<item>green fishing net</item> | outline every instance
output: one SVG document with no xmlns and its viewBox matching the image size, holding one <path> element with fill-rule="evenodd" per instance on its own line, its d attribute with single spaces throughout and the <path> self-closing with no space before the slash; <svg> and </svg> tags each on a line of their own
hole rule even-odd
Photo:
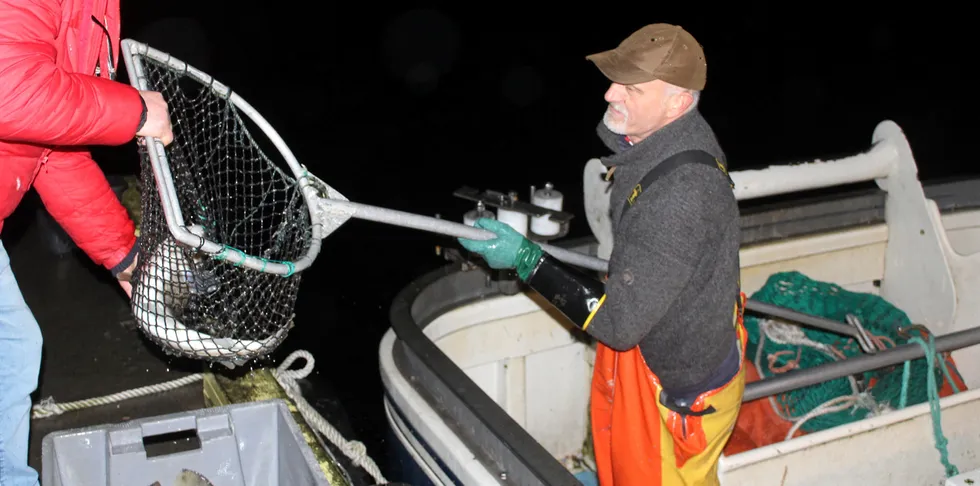
<svg viewBox="0 0 980 486">
<path fill-rule="evenodd" d="M 820 316 L 844 323 L 848 314 L 855 316 L 869 333 L 880 338 L 880 342 L 890 348 L 908 343 L 908 339 L 919 335 L 916 331 L 904 338 L 898 331 L 913 324 L 905 313 L 881 297 L 873 294 L 849 291 L 837 285 L 812 279 L 798 272 L 783 272 L 771 275 L 764 286 L 751 296 L 755 300 L 792 309 L 803 313 Z M 802 333 L 810 342 L 832 347 L 835 351 L 829 353 L 812 344 L 779 343 L 767 335 L 763 341 L 760 326 L 766 317 L 747 313 L 744 320 L 749 339 L 746 349 L 746 359 L 755 361 L 760 341 L 764 342 L 759 367 L 763 379 L 793 368 L 810 368 L 864 353 L 857 342 L 852 338 L 790 322 L 798 339 Z M 898 409 L 903 387 L 903 364 L 864 373 L 861 377 L 866 388 L 871 383 L 862 405 L 813 417 L 800 426 L 803 431 L 813 432 L 860 420 L 884 405 Z M 784 413 L 793 418 L 801 417 L 820 405 L 834 398 L 854 394 L 851 382 L 846 376 L 802 388 L 772 397 Z M 926 373 L 930 370 L 924 357 L 911 362 L 906 407 L 927 401 Z M 934 366 L 937 383 L 942 383 L 943 371 Z"/>
</svg>

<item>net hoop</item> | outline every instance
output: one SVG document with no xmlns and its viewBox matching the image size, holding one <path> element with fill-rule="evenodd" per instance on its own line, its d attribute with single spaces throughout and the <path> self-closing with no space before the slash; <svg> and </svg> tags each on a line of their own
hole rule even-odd
<svg viewBox="0 0 980 486">
<path fill-rule="evenodd" d="M 187 174 L 188 154 L 178 155 L 176 161 L 188 186 L 178 189 L 167 149 L 159 140 L 147 137 L 143 148 L 143 193 L 155 185 L 157 198 L 144 193 L 142 202 L 154 208 L 158 217 L 149 223 L 142 218 L 140 262 L 134 276 L 133 313 L 142 331 L 167 353 L 234 366 L 271 353 L 285 338 L 293 323 L 292 309 L 298 289 L 299 274 L 310 266 L 319 253 L 323 236 L 320 197 L 342 197 L 311 174 L 298 161 L 274 128 L 248 103 L 228 87 L 202 71 L 166 53 L 131 39 L 123 39 L 121 46 L 131 85 L 138 89 L 156 91 L 147 75 L 147 69 L 178 80 L 191 79 L 211 99 L 230 109 L 232 119 L 224 121 L 237 124 L 244 136 L 234 142 L 245 143 L 258 154 L 258 161 L 268 163 L 272 179 L 258 184 L 260 189 L 275 181 L 290 183 L 293 205 L 283 216 L 304 218 L 303 213 L 310 214 L 304 232 L 290 240 L 298 246 L 283 260 L 268 258 L 273 250 L 265 245 L 255 250 L 266 255 L 251 254 L 210 234 L 197 223 L 188 224 L 181 206 L 182 199 L 193 220 L 200 219 L 200 208 L 183 197 L 196 190 L 187 177 L 206 177 L 196 173 Z M 206 267 L 239 283 L 206 296 L 191 296 L 203 285 L 200 270 Z M 274 146 L 289 169 L 277 168 L 242 125 L 247 118 Z M 270 227 L 265 219 L 255 219 L 248 215 L 219 216 L 236 223 L 239 216 L 267 231 Z M 226 131 L 209 140 L 217 144 L 214 150 L 227 150 Z M 225 189 L 240 187 L 229 181 L 205 180 Z M 256 238 L 264 245 L 269 237 L 263 232 Z M 191 144 L 203 133 L 190 132 Z M 248 210 L 259 211 L 263 206 L 245 206 Z M 220 278 L 215 281 L 218 288 L 224 285 Z M 179 120 L 174 118 L 176 138 Z M 147 239 L 147 227 L 154 234 Z M 209 167 L 212 162 L 206 158 L 204 164 Z"/>
<path fill-rule="evenodd" d="M 120 42 L 131 85 L 141 90 L 150 90 L 140 55 L 165 65 L 210 88 L 219 96 L 226 99 L 253 122 L 274 145 L 280 153 L 299 184 L 313 223 L 313 232 L 308 252 L 300 258 L 286 262 L 275 262 L 243 252 L 223 243 L 191 233 L 185 226 L 183 213 L 177 202 L 176 191 L 165 147 L 158 139 L 148 137 L 146 146 L 157 183 L 157 188 L 169 231 L 179 243 L 206 253 L 220 260 L 262 272 L 286 276 L 309 268 L 319 252 L 322 240 L 319 207 L 320 193 L 306 167 L 300 164 L 281 136 L 256 109 L 230 88 L 204 72 L 168 54 L 132 39 L 125 39 Z"/>
</svg>

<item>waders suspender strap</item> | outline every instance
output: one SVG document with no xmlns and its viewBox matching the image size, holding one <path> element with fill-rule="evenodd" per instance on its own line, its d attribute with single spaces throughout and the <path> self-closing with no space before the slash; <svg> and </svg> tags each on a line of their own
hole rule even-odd
<svg viewBox="0 0 980 486">
<path fill-rule="evenodd" d="M 664 160 L 643 177 L 641 181 L 634 187 L 624 204 L 621 213 L 621 217 L 635 202 L 642 193 L 644 188 L 652 186 L 656 180 L 677 167 L 686 163 L 698 163 L 710 166 L 721 170 L 729 179 L 730 186 L 734 189 L 734 184 L 729 175 L 724 165 L 717 159 L 705 151 L 699 150 L 690 150 L 678 153 Z"/>
<path fill-rule="evenodd" d="M 621 217 L 635 202 L 642 193 L 645 187 L 651 187 L 659 178 L 685 163 L 698 163 L 719 169 L 728 179 L 732 190 L 735 186 L 726 168 L 717 158 L 702 150 L 695 149 L 677 153 L 663 161 L 646 174 L 633 189 L 625 202 L 621 211 Z M 736 317 L 744 311 L 744 304 L 741 298 L 740 281 L 735 308 Z"/>
</svg>

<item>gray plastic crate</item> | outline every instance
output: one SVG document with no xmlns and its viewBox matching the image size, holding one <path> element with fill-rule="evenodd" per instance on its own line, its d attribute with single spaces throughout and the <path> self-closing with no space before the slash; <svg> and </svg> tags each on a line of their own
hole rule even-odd
<svg viewBox="0 0 980 486">
<path fill-rule="evenodd" d="M 184 469 L 195 471 L 216 486 L 330 485 L 283 400 L 275 399 L 145 418 L 120 423 L 48 433 L 42 441 L 42 485 L 47 486 L 149 486 L 155 482 L 162 486 L 173 486 Z M 159 447 L 191 449 L 178 451 L 157 451 Z"/>
</svg>

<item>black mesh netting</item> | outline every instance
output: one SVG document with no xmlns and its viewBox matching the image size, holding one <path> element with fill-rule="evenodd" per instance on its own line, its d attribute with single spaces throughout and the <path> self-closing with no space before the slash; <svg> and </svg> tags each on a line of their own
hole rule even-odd
<svg viewBox="0 0 980 486">
<path fill-rule="evenodd" d="M 285 276 L 258 271 L 221 260 L 229 252 L 241 252 L 273 262 L 291 262 L 306 254 L 311 242 L 311 217 L 301 192 L 286 165 L 274 163 L 256 142 L 233 103 L 200 82 L 148 57 L 140 58 L 149 90 L 161 91 L 169 106 L 175 139 L 166 149 L 166 159 L 186 228 L 226 247 L 222 252 L 212 256 L 178 243 L 171 235 L 161 205 L 156 179 L 146 148 L 140 148 L 142 177 L 139 264 L 133 276 L 133 313 L 147 336 L 171 354 L 208 360 L 242 362 L 269 354 L 285 337 L 291 323 L 301 275 L 297 273 Z M 265 136 L 258 129 L 252 129 L 257 138 Z"/>
</svg>

